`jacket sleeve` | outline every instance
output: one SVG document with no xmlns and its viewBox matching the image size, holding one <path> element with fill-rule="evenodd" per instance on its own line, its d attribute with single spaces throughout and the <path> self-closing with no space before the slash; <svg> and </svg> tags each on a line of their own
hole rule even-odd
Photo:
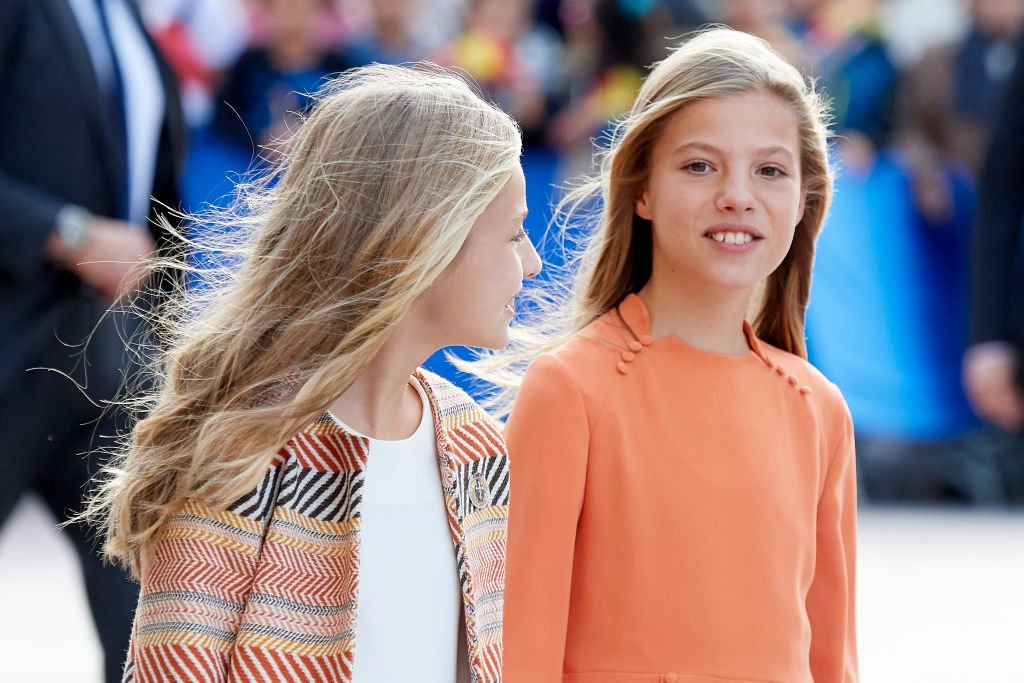
<svg viewBox="0 0 1024 683">
<path fill-rule="evenodd" d="M 4 169 L 0 163 L 0 273 L 0 278 L 20 283 L 37 277 L 46 259 L 44 252 L 45 242 L 55 227 L 56 214 L 66 202 L 41 189 L 20 180 Z M 0 97 L 8 107 L 17 108 L 14 102 L 5 102 L 11 88 L 4 83 L 13 82 L 14 71 L 19 68 L 15 45 L 26 28 L 25 14 L 30 5 L 23 0 L 0 2 Z"/>
<path fill-rule="evenodd" d="M 284 469 L 284 457 L 278 456 L 255 490 L 224 511 L 189 502 L 163 528 L 142 569 L 140 597 L 136 613 L 123 683 L 162 683 L 190 681 L 205 683 L 227 683 L 234 680 L 231 665 L 235 642 L 259 565 L 261 553 Z"/>
<path fill-rule="evenodd" d="M 1002 107 L 993 128 L 987 155 L 981 174 L 972 245 L 972 343 L 979 343 L 996 340 L 1013 340 L 1013 306 L 1018 305 L 1011 294 L 1014 284 L 1014 265 L 1019 251 L 1024 213 L 1024 194 L 1021 189 L 1024 178 L 1024 60 L 1019 60 L 1008 81 Z M 1024 35 L 1017 46 L 1024 49 Z"/>
<path fill-rule="evenodd" d="M 814 577 L 806 599 L 806 607 L 811 628 L 810 665 L 815 683 L 857 683 L 858 673 L 855 622 L 856 501 L 855 449 L 852 423 L 848 409 L 840 397 L 839 409 L 842 421 L 831 444 L 832 451 L 817 511 L 816 558 Z"/>
<path fill-rule="evenodd" d="M 559 683 L 562 679 L 576 531 L 583 502 L 590 431 L 582 394 L 562 364 L 553 356 L 540 356 L 533 362 L 525 376 L 506 429 L 512 481 L 507 562 L 504 631 L 504 683 Z"/>
</svg>

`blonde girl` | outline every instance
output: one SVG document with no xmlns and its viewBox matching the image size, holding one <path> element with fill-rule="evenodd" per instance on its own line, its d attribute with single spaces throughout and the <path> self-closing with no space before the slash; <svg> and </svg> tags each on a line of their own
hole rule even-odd
<svg viewBox="0 0 1024 683">
<path fill-rule="evenodd" d="M 495 426 L 461 390 L 418 367 L 435 350 L 453 344 L 498 348 L 507 343 L 516 295 L 541 264 L 521 224 L 526 211 L 518 126 L 456 77 L 428 64 L 407 68 L 376 65 L 348 72 L 326 88 L 291 142 L 277 181 L 253 188 L 246 209 L 233 217 L 246 249 L 229 282 L 194 290 L 203 301 L 180 300 L 174 335 L 161 358 L 151 405 L 111 469 L 94 513 L 107 515 L 107 554 L 129 566 L 142 585 L 126 669 L 126 681 L 431 681 L 500 680 L 508 476 L 505 448 Z"/>
<path fill-rule="evenodd" d="M 517 350 L 481 361 L 477 369 L 514 387 L 521 358 L 534 358 L 523 378 L 506 428 L 513 478 L 505 620 L 505 683 L 782 683 L 850 683 L 857 678 L 854 613 L 855 491 L 853 441 L 849 414 L 839 391 L 806 362 L 803 324 L 814 248 L 832 193 L 822 101 L 798 72 L 760 39 L 727 29 L 712 29 L 685 42 L 652 70 L 602 160 L 601 175 L 567 200 L 570 223 L 599 201 L 601 212 L 582 257 L 571 292 L 552 315 L 527 332 Z"/>
</svg>

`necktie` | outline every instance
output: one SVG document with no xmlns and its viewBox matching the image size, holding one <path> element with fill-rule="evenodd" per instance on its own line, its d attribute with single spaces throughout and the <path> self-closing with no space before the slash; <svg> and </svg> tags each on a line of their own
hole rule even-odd
<svg viewBox="0 0 1024 683">
<path fill-rule="evenodd" d="M 127 130 L 123 81 L 118 57 L 109 22 L 106 0 L 95 0 L 105 44 L 110 57 L 111 73 L 107 83 L 103 84 L 104 97 L 106 106 L 107 119 L 110 125 L 112 150 L 112 156 L 115 162 L 114 174 L 115 194 L 117 206 L 117 218 L 128 221 L 130 214 Z"/>
</svg>

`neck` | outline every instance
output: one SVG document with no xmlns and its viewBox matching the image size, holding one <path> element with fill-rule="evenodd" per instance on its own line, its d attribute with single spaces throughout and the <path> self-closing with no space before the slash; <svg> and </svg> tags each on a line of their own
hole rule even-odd
<svg viewBox="0 0 1024 683">
<path fill-rule="evenodd" d="M 651 315 L 651 337 L 655 339 L 673 334 L 689 345 L 705 351 L 741 357 L 749 351 L 749 345 L 743 331 L 743 326 L 752 293 L 746 290 L 694 286 L 690 283 L 678 283 L 668 282 L 653 276 L 638 293 Z"/>
<path fill-rule="evenodd" d="M 426 349 L 400 322 L 372 361 L 349 387 L 330 406 L 330 411 L 343 422 L 358 431 L 374 438 L 390 440 L 404 439 L 414 433 L 422 418 L 422 405 L 418 394 L 410 384 L 412 374 L 435 349 Z"/>
</svg>

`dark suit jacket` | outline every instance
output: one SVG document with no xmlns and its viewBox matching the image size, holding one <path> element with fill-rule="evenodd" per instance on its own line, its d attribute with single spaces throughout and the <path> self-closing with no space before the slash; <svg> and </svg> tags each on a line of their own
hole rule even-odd
<svg viewBox="0 0 1024 683">
<path fill-rule="evenodd" d="M 979 188 L 979 198 L 973 243 L 973 317 L 972 334 L 974 343 L 996 340 L 1011 341 L 1024 354 L 1024 245 L 1021 238 L 1024 215 L 1024 44 L 1018 51 L 1018 61 L 1008 84 L 1000 115 L 994 129 Z"/>
<path fill-rule="evenodd" d="M 72 202 L 100 215 L 115 216 L 115 178 L 109 127 L 102 115 L 101 93 L 88 50 L 73 13 L 65 0 L 0 0 L 0 394 L 15 386 L 27 367 L 38 365 L 60 367 L 67 363 L 67 351 L 60 342 L 81 343 L 108 305 L 94 296 L 76 276 L 46 260 L 43 249 L 60 207 Z M 150 41 L 161 72 L 166 103 L 152 195 L 173 208 L 178 205 L 177 184 L 185 147 L 185 128 L 173 74 Z M 117 338 L 95 338 L 95 344 L 117 344 Z M 160 245 L 167 238 L 150 224 Z M 114 372 L 118 369 L 94 368 L 93 373 Z"/>
</svg>

